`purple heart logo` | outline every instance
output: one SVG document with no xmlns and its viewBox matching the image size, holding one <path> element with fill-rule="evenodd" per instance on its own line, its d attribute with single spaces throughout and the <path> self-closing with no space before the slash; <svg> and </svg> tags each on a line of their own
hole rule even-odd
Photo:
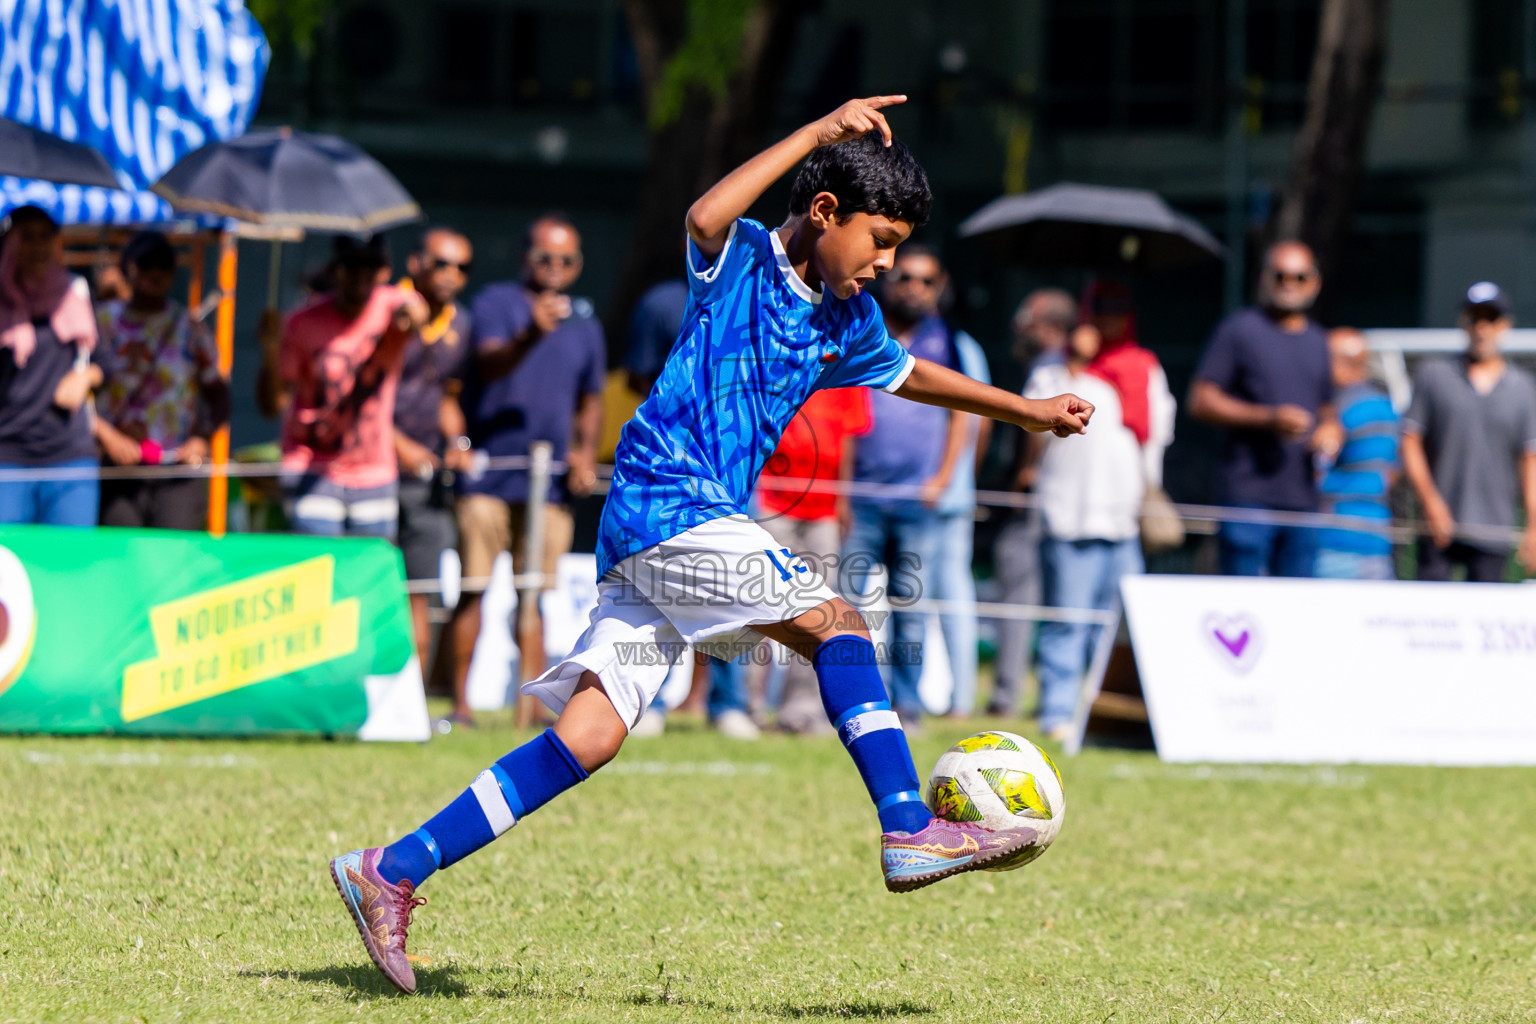
<svg viewBox="0 0 1536 1024">
<path fill-rule="evenodd" d="M 1230 668 L 1240 673 L 1245 673 L 1251 669 L 1259 656 L 1262 647 L 1261 634 L 1257 624 L 1244 613 L 1238 613 L 1225 615 L 1211 613 L 1203 620 L 1202 631 L 1207 641 L 1218 654 L 1220 660 Z"/>
</svg>

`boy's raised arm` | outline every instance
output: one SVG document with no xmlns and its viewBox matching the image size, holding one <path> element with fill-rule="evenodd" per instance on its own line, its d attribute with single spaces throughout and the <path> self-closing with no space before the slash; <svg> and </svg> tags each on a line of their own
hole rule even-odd
<svg viewBox="0 0 1536 1024">
<path fill-rule="evenodd" d="M 984 384 L 955 371 L 924 359 L 917 359 L 911 372 L 895 394 L 909 400 L 977 414 L 1012 423 L 1034 433 L 1049 431 L 1061 437 L 1084 431 L 1094 410 L 1091 404 L 1074 395 L 1067 394 L 1044 400 L 1033 400 Z"/>
<path fill-rule="evenodd" d="M 770 186 L 816 148 L 852 139 L 872 130 L 880 130 L 888 146 L 892 139 L 891 129 L 880 109 L 905 102 L 904 94 L 849 101 L 825 117 L 803 127 L 735 169 L 714 185 L 690 207 L 686 220 L 687 233 L 704 256 L 712 261 L 723 249 L 730 228 Z"/>
</svg>

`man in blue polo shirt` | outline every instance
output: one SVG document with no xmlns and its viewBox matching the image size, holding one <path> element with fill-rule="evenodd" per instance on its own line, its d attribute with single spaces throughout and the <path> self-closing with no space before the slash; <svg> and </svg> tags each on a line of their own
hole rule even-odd
<svg viewBox="0 0 1536 1024">
<path fill-rule="evenodd" d="M 589 495 L 595 483 L 595 447 L 600 430 L 607 357 L 603 333 L 590 302 L 567 294 L 583 270 L 580 237 L 573 224 L 559 214 L 544 214 L 529 227 L 523 281 L 491 284 L 477 296 L 471 308 L 476 362 L 462 397 L 471 447 L 493 458 L 528 455 L 533 441 L 550 441 L 554 458 L 567 464 L 566 473 L 552 481 L 545 507 L 543 571 L 546 585 L 552 587 L 557 560 L 570 548 L 573 530 L 567 499 Z M 525 564 L 529 477 L 526 469 L 492 469 L 482 474 L 461 474 L 457 514 L 464 587 L 450 627 L 454 642 L 456 691 L 462 694 L 481 621 L 480 599 L 497 553 L 510 549 L 515 573 L 531 571 Z M 544 667 L 542 624 L 535 611 L 518 636 L 523 680 L 539 675 Z"/>
<path fill-rule="evenodd" d="M 871 392 L 872 429 L 856 443 L 852 482 L 908 488 L 911 493 L 886 498 L 854 494 L 849 503 L 851 517 L 840 563 L 840 582 L 860 595 L 868 588 L 868 574 L 877 564 L 886 566 L 892 613 L 889 686 L 894 707 L 909 734 L 921 729 L 923 707 L 918 694 L 926 616 L 905 609 L 918 599 L 937 597 L 941 560 L 945 557 L 943 500 L 961 460 L 962 448 L 974 442 L 973 416 L 941 407 L 909 402 L 888 394 Z M 880 299 L 887 329 L 913 356 L 959 372 L 962 368 L 952 329 L 937 312 L 942 266 L 932 251 L 911 242 L 901 248 Z"/>
<path fill-rule="evenodd" d="M 1386 393 L 1369 380 L 1366 341 L 1358 330 L 1343 328 L 1329 332 L 1328 343 L 1338 413 L 1343 432 L 1343 445 L 1319 485 L 1322 512 L 1354 518 L 1382 527 L 1391 524 L 1390 490 L 1397 474 L 1399 419 Z M 1388 580 L 1395 578 L 1390 537 L 1384 532 L 1332 528 L 1321 530 L 1315 575 L 1324 578 Z"/>
</svg>

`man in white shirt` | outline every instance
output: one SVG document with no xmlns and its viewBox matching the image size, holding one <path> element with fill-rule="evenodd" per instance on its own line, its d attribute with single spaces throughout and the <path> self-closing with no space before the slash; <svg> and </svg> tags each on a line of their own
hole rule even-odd
<svg viewBox="0 0 1536 1024">
<path fill-rule="evenodd" d="M 1145 396 L 1137 396 L 1146 413 L 1145 444 L 1126 421 L 1120 388 L 1128 385 L 1123 377 L 1102 378 L 1100 329 L 1088 323 L 1072 332 L 1066 364 L 1038 366 L 1024 388 L 1027 397 L 1053 393 L 1052 388 L 1067 387 L 1097 407 L 1093 429 L 1076 438 L 1032 440 L 1033 485 L 1044 521 L 1042 552 L 1045 605 L 1061 608 L 1106 609 L 1112 606 L 1121 576 L 1144 571 L 1139 534 L 1139 515 L 1147 488 L 1160 485 L 1162 453 L 1172 438 L 1175 405 L 1161 367 L 1143 350 L 1153 369 L 1144 375 Z M 1039 638 L 1040 728 L 1049 738 L 1061 740 L 1069 731 L 1096 630 L 1087 624 L 1050 622 L 1041 625 Z"/>
</svg>

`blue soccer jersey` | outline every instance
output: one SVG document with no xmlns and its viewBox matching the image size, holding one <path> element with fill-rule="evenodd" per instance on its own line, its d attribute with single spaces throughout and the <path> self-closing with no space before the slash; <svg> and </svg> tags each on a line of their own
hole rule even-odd
<svg viewBox="0 0 1536 1024">
<path fill-rule="evenodd" d="M 792 268 L 777 235 L 752 219 L 740 218 L 733 224 L 721 254 L 709 265 L 690 239 L 687 250 L 689 299 L 681 331 L 656 385 L 621 434 L 613 479 L 602 514 L 597 551 L 599 577 L 627 557 L 713 519 L 745 512 L 757 477 L 791 419 L 814 390 L 867 385 L 894 392 L 904 382 L 915 361 L 887 331 L 876 302 L 862 291 L 845 301 L 828 292 L 813 292 Z"/>
</svg>

